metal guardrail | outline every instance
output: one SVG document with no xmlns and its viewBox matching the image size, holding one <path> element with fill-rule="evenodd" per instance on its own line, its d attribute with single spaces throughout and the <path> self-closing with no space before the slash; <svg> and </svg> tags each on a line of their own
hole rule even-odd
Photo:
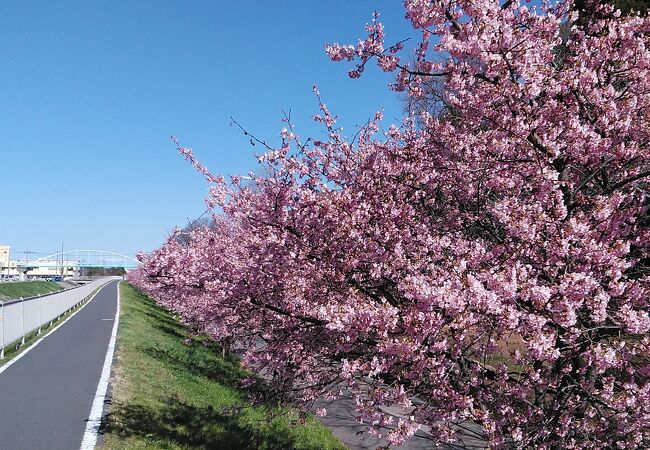
<svg viewBox="0 0 650 450">
<path fill-rule="evenodd" d="M 44 325 L 52 322 L 67 311 L 79 305 L 98 289 L 111 281 L 123 277 L 105 277 L 78 287 L 43 295 L 0 302 L 0 359 L 4 358 L 4 352 L 5 348 L 20 341 L 19 345 L 24 345 L 26 336 L 36 331 L 40 334 L 41 329 Z"/>
</svg>

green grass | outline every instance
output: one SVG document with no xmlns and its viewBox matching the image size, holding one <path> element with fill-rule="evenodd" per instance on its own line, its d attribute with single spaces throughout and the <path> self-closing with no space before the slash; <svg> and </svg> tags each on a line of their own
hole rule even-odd
<svg viewBox="0 0 650 450">
<path fill-rule="evenodd" d="M 103 427 L 104 440 L 101 448 L 105 450 L 132 449 L 339 449 L 345 448 L 328 430 L 313 418 L 288 408 L 279 408 L 271 403 L 253 404 L 248 399 L 253 390 L 241 388 L 239 383 L 247 375 L 236 359 L 227 356 L 223 358 L 219 349 L 204 338 L 188 339 L 190 332 L 167 312 L 128 284 L 122 283 L 120 287 L 122 306 L 118 336 L 117 363 L 113 388 L 113 399 L 107 422 Z"/>
<path fill-rule="evenodd" d="M 28 281 L 24 282 L 8 282 L 0 283 L 0 299 L 16 299 L 22 297 L 28 297 L 58 291 L 64 289 L 60 285 L 54 282 L 46 281 Z"/>
</svg>

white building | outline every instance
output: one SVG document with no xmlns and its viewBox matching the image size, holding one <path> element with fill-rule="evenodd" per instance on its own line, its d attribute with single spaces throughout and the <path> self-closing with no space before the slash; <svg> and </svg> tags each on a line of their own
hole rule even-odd
<svg viewBox="0 0 650 450">
<path fill-rule="evenodd" d="M 10 263 L 10 246 L 2 245 L 0 245 L 0 271 L 5 270 L 9 267 Z"/>
<path fill-rule="evenodd" d="M 19 277 L 23 272 L 27 278 L 51 278 L 55 276 L 74 276 L 80 265 L 80 261 L 72 260 L 51 259 L 45 260 L 11 260 L 10 246 L 0 245 L 0 277 L 9 278 Z"/>
</svg>

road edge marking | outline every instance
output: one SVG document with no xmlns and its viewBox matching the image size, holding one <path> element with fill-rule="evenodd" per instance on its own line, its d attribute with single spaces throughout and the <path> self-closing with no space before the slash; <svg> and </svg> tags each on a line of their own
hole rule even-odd
<svg viewBox="0 0 650 450">
<path fill-rule="evenodd" d="M 119 322 L 121 300 L 120 299 L 120 286 L 122 282 L 120 280 L 117 284 L 117 302 L 116 313 L 104 363 L 101 374 L 88 419 L 87 420 L 85 432 L 81 443 L 80 450 L 93 450 L 97 444 L 104 408 L 104 403 L 107 392 L 115 348 L 116 339 Z"/>
<path fill-rule="evenodd" d="M 0 366 L 0 374 L 1 374 L 40 344 L 42 341 L 60 328 L 64 325 L 90 303 L 101 290 L 109 284 L 107 283 L 95 291 L 95 292 L 88 301 L 87 301 L 79 308 L 54 328 L 41 337 L 19 353 L 9 361 Z"/>
</svg>

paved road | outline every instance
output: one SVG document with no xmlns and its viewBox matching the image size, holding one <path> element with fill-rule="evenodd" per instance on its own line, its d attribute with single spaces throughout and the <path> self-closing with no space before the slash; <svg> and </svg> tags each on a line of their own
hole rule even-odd
<svg viewBox="0 0 650 450">
<path fill-rule="evenodd" d="M 317 418 L 330 429 L 337 438 L 347 447 L 351 450 L 373 450 L 387 446 L 388 442 L 384 439 L 380 439 L 367 433 L 361 434 L 366 430 L 365 426 L 356 422 L 355 402 L 351 397 L 346 396 L 331 402 L 326 402 L 322 401 L 315 404 L 314 409 L 318 407 L 327 407 L 327 416 Z M 428 435 L 422 431 L 418 431 L 414 437 L 401 446 L 394 446 L 393 449 L 398 450 L 429 450 L 434 448 L 433 444 Z M 389 431 L 387 428 L 384 433 Z M 446 447 L 447 450 L 452 447 Z"/>
<path fill-rule="evenodd" d="M 36 347 L 0 375 L 0 450 L 77 450 L 80 446 L 108 347 L 117 305 L 117 280 L 104 286 L 91 302 L 65 324 L 45 339 Z"/>
</svg>

